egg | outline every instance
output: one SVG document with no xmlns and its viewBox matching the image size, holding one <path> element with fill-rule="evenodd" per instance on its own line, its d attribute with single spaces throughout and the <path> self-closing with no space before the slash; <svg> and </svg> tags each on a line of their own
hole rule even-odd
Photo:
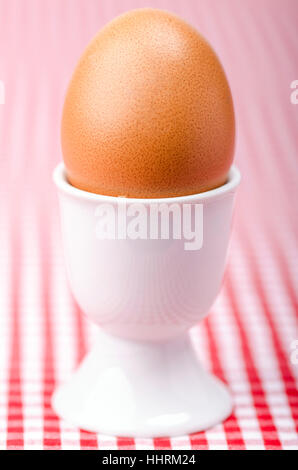
<svg viewBox="0 0 298 470">
<path fill-rule="evenodd" d="M 233 159 L 235 131 L 234 111 L 230 89 L 223 69 L 215 53 L 209 44 L 194 28 L 178 17 L 170 13 L 154 9 L 138 9 L 122 15 L 110 22 L 98 33 L 85 50 L 75 70 L 67 91 L 63 112 L 61 133 L 63 157 L 69 182 L 79 189 L 97 194 L 135 198 L 159 198 L 181 196 L 203 192 L 224 184 Z"/>
</svg>

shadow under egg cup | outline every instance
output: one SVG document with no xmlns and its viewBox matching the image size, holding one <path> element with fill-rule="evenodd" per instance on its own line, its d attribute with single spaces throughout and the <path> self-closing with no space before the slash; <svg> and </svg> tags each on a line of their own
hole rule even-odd
<svg viewBox="0 0 298 470">
<path fill-rule="evenodd" d="M 144 437 L 172 436 L 185 434 L 206 429 L 222 421 L 232 412 L 232 401 L 226 386 L 201 367 L 189 338 L 189 329 L 207 314 L 220 288 L 223 275 L 231 225 L 235 191 L 240 181 L 240 172 L 233 166 L 230 171 L 227 182 L 220 187 L 203 193 L 181 197 L 154 199 L 133 199 L 102 196 L 77 189 L 67 182 L 63 164 L 59 164 L 54 173 L 54 180 L 59 192 L 59 197 L 64 248 L 70 285 L 77 302 L 86 316 L 100 327 L 99 338 L 93 349 L 86 356 L 68 383 L 58 387 L 53 396 L 52 403 L 57 414 L 69 422 L 86 430 L 121 436 Z M 100 205 L 107 204 L 115 208 L 116 214 L 120 204 L 142 204 L 149 210 L 151 204 L 178 205 L 182 210 L 184 205 L 203 204 L 203 246 L 197 250 L 185 250 L 185 239 L 100 239 L 96 236 L 97 210 Z"/>
</svg>

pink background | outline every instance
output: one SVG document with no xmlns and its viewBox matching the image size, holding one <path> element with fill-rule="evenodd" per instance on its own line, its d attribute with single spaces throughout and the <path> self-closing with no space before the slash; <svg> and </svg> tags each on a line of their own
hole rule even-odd
<svg viewBox="0 0 298 470">
<path fill-rule="evenodd" d="M 37 448 L 136 447 L 255 448 L 298 448 L 297 430 L 298 426 L 297 366 L 290 361 L 291 341 L 298 338 L 297 324 L 298 150 L 298 105 L 290 104 L 291 82 L 298 79 L 298 2 L 294 0 L 130 0 L 0 0 L 0 79 L 6 86 L 6 103 L 0 106 L 0 432 L 0 448 Z M 207 432 L 174 440 L 134 441 L 81 433 L 58 420 L 51 411 L 49 397 L 56 383 L 67 376 L 92 339 L 93 331 L 77 314 L 66 283 L 60 237 L 56 195 L 51 178 L 53 168 L 61 160 L 60 139 L 60 119 L 65 90 L 76 62 L 89 41 L 103 24 L 124 11 L 145 6 L 168 9 L 189 21 L 212 43 L 224 66 L 233 92 L 237 122 L 237 143 L 235 160 L 244 177 L 239 192 L 230 259 L 225 285 L 209 319 L 195 330 L 194 337 L 204 345 L 203 361 L 229 383 L 236 400 L 235 414 L 227 423 Z"/>
</svg>

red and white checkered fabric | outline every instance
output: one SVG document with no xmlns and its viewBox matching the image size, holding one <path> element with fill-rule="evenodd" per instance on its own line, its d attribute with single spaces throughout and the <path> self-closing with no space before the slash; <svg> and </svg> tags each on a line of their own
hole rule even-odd
<svg viewBox="0 0 298 470">
<path fill-rule="evenodd" d="M 214 45 L 226 69 L 234 97 L 238 128 L 236 160 L 244 178 L 239 192 L 228 267 L 223 288 L 208 318 L 193 330 L 192 334 L 202 360 L 207 367 L 229 384 L 235 403 L 234 414 L 225 422 L 205 432 L 173 438 L 145 439 L 118 438 L 80 431 L 55 417 L 50 405 L 50 398 L 55 385 L 68 377 L 92 341 L 94 328 L 85 322 L 73 302 L 66 280 L 60 234 L 56 195 L 51 180 L 52 170 L 60 159 L 59 124 L 65 89 L 76 60 L 89 40 L 102 25 L 116 15 L 132 8 L 148 5 L 148 1 L 124 0 L 0 0 L 0 79 L 5 85 L 5 104 L 0 104 L 0 449 L 287 449 L 298 449 L 298 395 L 297 386 L 298 366 L 291 361 L 291 344 L 298 336 L 297 314 L 298 298 L 297 200 L 298 148 L 298 107 L 290 102 L 290 83 L 298 77 L 298 45 L 297 40 L 298 4 L 296 0 L 187 0 L 151 0 L 151 7 L 167 8 L 193 23 Z"/>
</svg>

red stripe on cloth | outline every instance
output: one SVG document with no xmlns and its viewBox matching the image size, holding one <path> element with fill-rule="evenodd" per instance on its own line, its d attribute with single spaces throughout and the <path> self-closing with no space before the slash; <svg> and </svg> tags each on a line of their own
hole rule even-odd
<svg viewBox="0 0 298 470">
<path fill-rule="evenodd" d="M 83 450 L 88 450 L 97 449 L 98 447 L 98 445 L 97 434 L 95 433 L 82 430 L 80 430 L 80 448 Z"/>
<path fill-rule="evenodd" d="M 239 333 L 239 337 L 241 342 L 241 346 L 245 369 L 249 380 L 251 395 L 258 420 L 264 443 L 266 449 L 281 449 L 282 447 L 274 421 L 268 405 L 266 397 L 258 371 L 253 359 L 249 344 L 249 342 L 239 311 L 239 305 L 237 297 L 237 289 L 233 286 L 229 269 L 226 275 L 225 283 L 227 291 L 228 297 Z"/>
<path fill-rule="evenodd" d="M 135 441 L 133 438 L 123 437 L 118 437 L 117 440 L 117 446 L 119 450 L 131 450 L 135 449 Z"/>
<path fill-rule="evenodd" d="M 24 445 L 23 409 L 21 387 L 20 364 L 20 330 L 19 326 L 20 322 L 19 299 L 20 293 L 20 276 L 22 259 L 21 258 L 21 251 L 19 235 L 19 231 L 16 224 L 12 222 L 12 232 L 11 241 L 13 258 L 12 263 L 11 288 L 13 291 L 11 294 L 12 301 L 11 314 L 11 339 L 8 387 L 8 400 L 7 423 L 7 437 L 6 441 L 7 449 L 23 449 Z"/>
<path fill-rule="evenodd" d="M 190 434 L 189 438 L 190 438 L 191 449 L 196 450 L 208 450 L 209 448 L 208 441 L 206 437 L 206 434 L 203 430 L 202 432 L 194 433 Z"/>
<path fill-rule="evenodd" d="M 159 450 L 167 449 L 168 450 L 172 448 L 171 441 L 168 437 L 158 437 L 160 438 L 155 438 L 153 439 L 154 449 Z"/>
<path fill-rule="evenodd" d="M 73 313 L 75 318 L 76 336 L 76 343 L 77 361 L 78 365 L 84 357 L 87 351 L 85 334 L 84 330 L 83 325 L 82 313 L 79 308 L 75 302 L 73 302 Z M 95 449 L 98 447 L 98 443 L 97 434 L 93 432 L 88 432 L 84 430 L 80 430 L 80 448 L 83 450 L 91 449 Z"/>
<path fill-rule="evenodd" d="M 245 449 L 245 443 L 243 439 L 242 433 L 238 423 L 237 416 L 233 413 L 223 424 L 227 442 L 229 449 Z M 205 322 L 207 332 L 209 347 L 210 354 L 212 363 L 212 367 L 213 373 L 219 377 L 223 382 L 227 383 L 227 382 L 221 362 L 219 358 L 218 350 L 211 324 L 210 317 Z"/>
<path fill-rule="evenodd" d="M 253 247 L 247 237 L 243 233 L 243 238 L 247 252 L 251 254 L 249 257 L 251 271 L 255 289 L 261 304 L 263 313 L 269 325 L 279 367 L 280 373 L 282 377 L 288 403 L 290 408 L 296 431 L 298 434 L 298 414 L 297 410 L 298 400 L 298 393 L 295 380 L 288 362 L 288 358 L 283 349 L 281 341 L 279 337 L 277 328 L 271 314 L 267 297 L 267 294 L 264 287 L 258 264 L 255 260 Z"/>
<path fill-rule="evenodd" d="M 42 260 L 42 266 L 41 264 L 42 274 L 41 297 L 43 302 L 44 330 L 43 387 L 43 407 L 44 411 L 43 416 L 44 421 L 43 430 L 43 445 L 44 449 L 61 449 L 61 440 L 59 419 L 51 407 L 51 398 L 56 384 L 55 377 L 53 350 L 53 338 L 51 308 L 51 268 L 50 229 L 43 214 L 42 200 L 38 212 L 39 213 L 40 229 L 39 235 L 40 239 L 40 256 Z"/>
</svg>

